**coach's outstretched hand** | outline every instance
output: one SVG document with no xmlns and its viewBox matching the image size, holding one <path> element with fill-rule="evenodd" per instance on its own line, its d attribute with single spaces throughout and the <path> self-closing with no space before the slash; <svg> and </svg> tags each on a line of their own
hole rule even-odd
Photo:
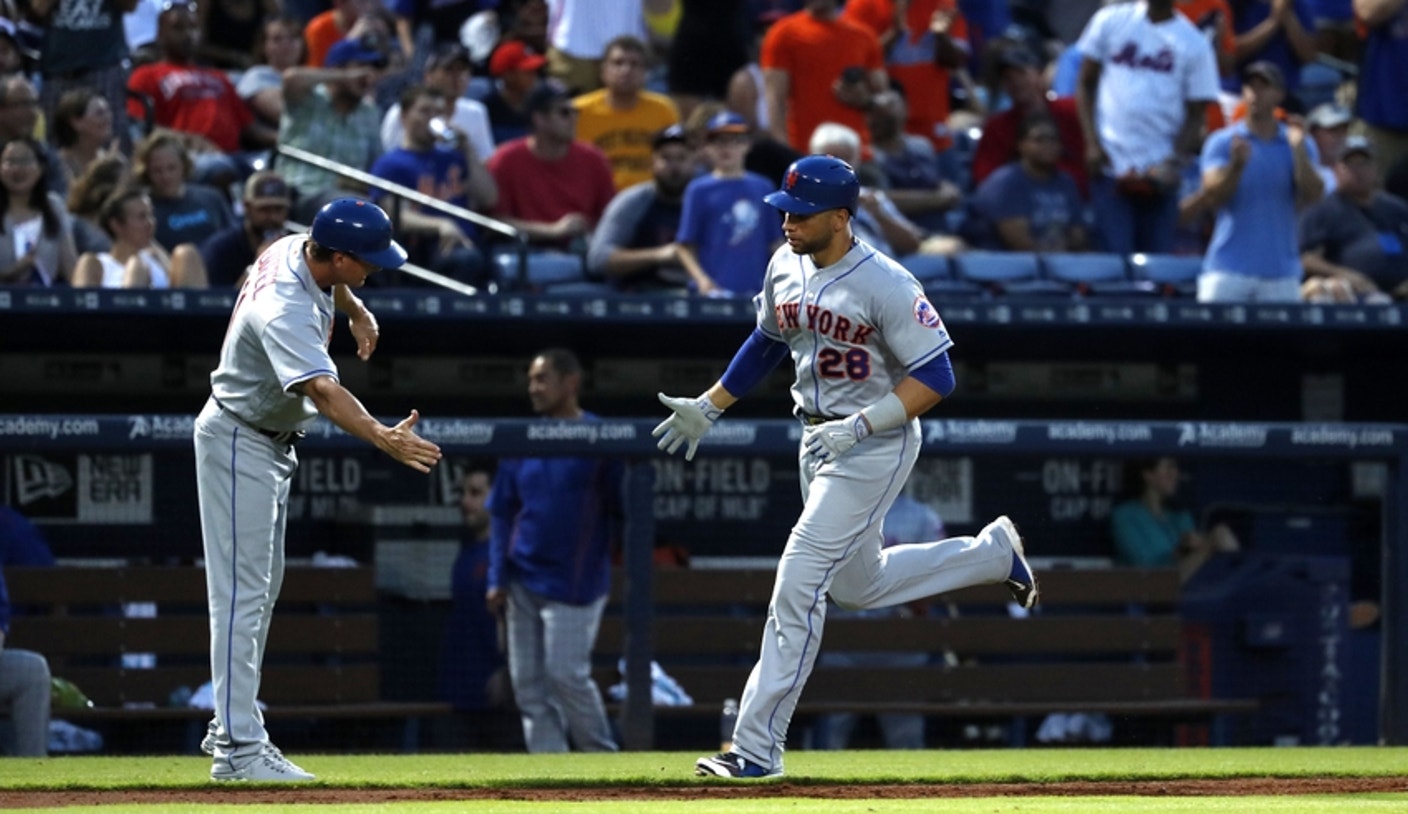
<svg viewBox="0 0 1408 814">
<path fill-rule="evenodd" d="M 415 433 L 414 428 L 420 417 L 418 411 L 412 410 L 409 416 L 394 426 L 386 429 L 378 446 L 397 461 L 423 473 L 428 473 L 431 467 L 440 461 L 442 453 L 438 445 L 422 438 Z"/>
<path fill-rule="evenodd" d="M 821 463 L 827 463 L 843 455 L 872 432 L 865 418 L 858 413 L 846 418 L 829 421 L 818 425 L 806 428 L 803 432 L 803 442 L 806 454 Z"/>
<path fill-rule="evenodd" d="M 658 448 L 672 455 L 687 441 L 688 445 L 685 457 L 687 461 L 692 461 L 700 440 L 724 411 L 712 403 L 707 394 L 693 399 L 667 396 L 659 392 L 658 399 L 672 411 L 672 415 L 655 427 L 651 435 L 660 438 Z"/>
</svg>

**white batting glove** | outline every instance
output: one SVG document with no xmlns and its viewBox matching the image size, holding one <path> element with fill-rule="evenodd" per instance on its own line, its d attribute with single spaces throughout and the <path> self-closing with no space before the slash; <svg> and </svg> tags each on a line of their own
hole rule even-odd
<svg viewBox="0 0 1408 814">
<path fill-rule="evenodd" d="M 818 425 L 806 428 L 803 433 L 803 442 L 805 454 L 815 459 L 821 464 L 827 463 L 840 457 L 871 434 L 871 429 L 862 415 L 858 413 L 846 418 L 829 421 Z"/>
<path fill-rule="evenodd" d="M 687 440 L 688 446 L 685 457 L 687 461 L 692 461 L 700 440 L 724 411 L 712 403 L 706 394 L 692 399 L 667 396 L 658 392 L 659 401 L 672 411 L 671 415 L 652 430 L 652 436 L 661 438 L 657 446 L 668 454 L 674 454 Z"/>
</svg>

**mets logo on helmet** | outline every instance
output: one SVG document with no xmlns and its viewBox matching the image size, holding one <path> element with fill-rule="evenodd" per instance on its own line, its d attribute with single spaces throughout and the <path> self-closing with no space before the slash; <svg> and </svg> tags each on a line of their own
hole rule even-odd
<svg viewBox="0 0 1408 814">
<path fill-rule="evenodd" d="M 925 296 L 921 295 L 914 300 L 913 311 L 915 319 L 923 326 L 927 328 L 940 328 L 943 324 L 940 316 L 937 311 L 929 302 Z"/>
<path fill-rule="evenodd" d="M 799 177 L 799 173 L 795 170 L 789 170 L 786 177 L 784 187 L 789 190 L 793 189 Z"/>
</svg>

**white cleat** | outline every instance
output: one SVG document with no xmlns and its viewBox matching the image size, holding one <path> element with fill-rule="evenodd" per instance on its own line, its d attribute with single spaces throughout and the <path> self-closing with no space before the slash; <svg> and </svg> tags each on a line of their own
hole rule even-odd
<svg viewBox="0 0 1408 814">
<path fill-rule="evenodd" d="M 290 761 L 272 746 L 266 745 L 261 753 L 247 760 L 237 767 L 226 760 L 217 760 L 211 769 L 211 779 L 219 781 L 243 780 L 248 781 L 296 782 L 314 780 L 315 776 Z"/>
</svg>

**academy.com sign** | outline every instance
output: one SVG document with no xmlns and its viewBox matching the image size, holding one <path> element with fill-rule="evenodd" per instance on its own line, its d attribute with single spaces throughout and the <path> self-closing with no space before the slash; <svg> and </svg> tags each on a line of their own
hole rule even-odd
<svg viewBox="0 0 1408 814">
<path fill-rule="evenodd" d="M 531 423 L 527 428 L 526 435 L 528 441 L 578 441 L 592 443 L 599 441 L 625 441 L 634 440 L 636 436 L 635 427 L 631 424 L 583 421 Z"/>
<path fill-rule="evenodd" d="M 1047 432 L 1048 440 L 1115 444 L 1125 442 L 1147 442 L 1153 440 L 1153 428 L 1146 424 L 1131 424 L 1088 422 L 1057 422 L 1049 425 Z"/>
<path fill-rule="evenodd" d="M 1016 443 L 1018 432 L 1017 424 L 1013 422 L 980 420 L 933 420 L 923 422 L 925 443 L 986 444 L 1004 445 Z"/>
<path fill-rule="evenodd" d="M 757 442 L 757 426 L 751 423 L 736 421 L 729 422 L 718 422 L 701 441 L 701 445 L 708 446 L 750 446 Z"/>
<path fill-rule="evenodd" d="M 439 443 L 453 443 L 471 445 L 483 445 L 492 443 L 494 436 L 494 426 L 491 422 L 454 419 L 422 419 L 418 425 L 418 431 L 424 438 Z"/>
<path fill-rule="evenodd" d="M 1394 443 L 1395 439 L 1393 430 L 1388 428 L 1361 428 L 1330 426 L 1313 426 L 1292 428 L 1290 439 L 1292 444 L 1306 446 L 1325 446 L 1346 447 L 1352 449 L 1363 447 L 1391 447 Z"/>
<path fill-rule="evenodd" d="M 68 436 L 77 437 L 96 436 L 100 434 L 100 422 L 95 419 L 59 419 L 24 416 L 16 416 L 0 420 L 0 437 L 37 437 L 55 439 Z"/>
<path fill-rule="evenodd" d="M 1191 446 L 1217 448 L 1260 448 L 1266 445 L 1268 429 L 1264 424 L 1200 423 L 1185 422 L 1179 424 L 1178 447 Z"/>
<path fill-rule="evenodd" d="M 157 440 L 189 440 L 193 437 L 194 416 L 133 415 L 128 418 L 129 429 L 128 440 L 146 439 Z"/>
</svg>

